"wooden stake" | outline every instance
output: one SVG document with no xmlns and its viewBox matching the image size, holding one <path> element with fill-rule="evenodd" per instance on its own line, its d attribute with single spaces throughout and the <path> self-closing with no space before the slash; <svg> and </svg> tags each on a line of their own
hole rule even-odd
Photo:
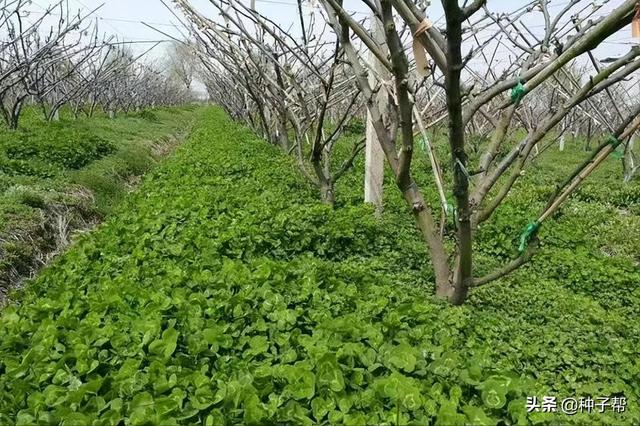
<svg viewBox="0 0 640 426">
<path fill-rule="evenodd" d="M 637 4 L 636 5 L 636 12 L 632 21 L 632 37 L 636 38 L 640 38 L 640 0 L 639 0 Z"/>
<path fill-rule="evenodd" d="M 413 49 L 414 57 L 416 64 L 416 69 L 419 75 L 425 77 L 430 74 L 430 70 L 428 60 L 429 60 L 429 56 L 425 49 L 417 38 L 423 34 L 427 31 L 433 26 L 432 22 L 425 18 L 419 25 L 415 31 L 413 35 L 413 41 L 412 45 Z"/>
<path fill-rule="evenodd" d="M 365 203 L 373 203 L 376 209 L 376 213 L 380 216 L 383 206 L 383 187 L 385 155 L 379 142 L 369 114 L 367 112 L 365 159 L 365 172 L 364 193 Z M 380 21 L 376 16 L 372 14 L 371 18 L 373 38 L 379 46 L 385 46 L 384 30 Z M 387 70 L 377 59 L 375 55 L 370 54 L 370 59 L 373 67 L 380 79 L 386 79 L 390 78 Z M 387 111 L 388 97 L 386 90 L 380 90 L 377 95 L 375 101 L 378 103 L 380 111 Z M 376 82 L 376 77 L 371 72 L 369 76 L 371 86 L 375 86 Z"/>
</svg>

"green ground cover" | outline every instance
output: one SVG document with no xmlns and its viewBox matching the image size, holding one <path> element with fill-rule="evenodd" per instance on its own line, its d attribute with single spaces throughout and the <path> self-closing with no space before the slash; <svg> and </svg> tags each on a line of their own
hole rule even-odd
<svg viewBox="0 0 640 426">
<path fill-rule="evenodd" d="M 56 260 L 0 314 L 0 423 L 85 425 L 204 424 L 530 424 L 640 424 L 640 295 L 639 246 L 634 236 L 640 235 L 640 186 L 623 185 L 614 159 L 541 230 L 542 250 L 532 264 L 496 284 L 475 291 L 466 305 L 456 308 L 433 300 L 432 274 L 424 247 L 400 196 L 389 182 L 385 213 L 379 221 L 361 201 L 361 160 L 336 190 L 339 204 L 335 210 L 320 204 L 315 192 L 296 171 L 293 161 L 228 119 L 220 110 L 211 110 L 173 156 L 147 176 L 137 191 L 126 198 L 94 232 L 83 235 L 70 251 Z M 570 145 L 565 153 L 550 150 L 536 161 L 535 172 L 526 175 L 492 222 L 481 229 L 477 240 L 479 275 L 516 254 L 520 231 L 545 203 L 555 183 L 584 153 Z M 526 396 L 627 397 L 625 413 L 576 414 L 525 413 Z M 426 165 L 419 180 L 428 181 Z"/>
<path fill-rule="evenodd" d="M 72 231 L 89 227 L 108 213 L 135 184 L 138 177 L 151 168 L 177 141 L 172 135 L 186 131 L 194 114 L 192 108 L 146 111 L 110 119 L 98 116 L 90 119 L 73 120 L 64 113 L 60 122 L 44 123 L 35 110 L 27 110 L 18 131 L 0 129 L 0 291 L 34 272 L 52 256 L 66 246 Z"/>
</svg>

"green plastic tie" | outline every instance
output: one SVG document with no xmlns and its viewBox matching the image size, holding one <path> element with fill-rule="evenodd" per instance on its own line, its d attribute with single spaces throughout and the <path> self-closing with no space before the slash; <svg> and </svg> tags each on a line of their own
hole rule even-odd
<svg viewBox="0 0 640 426">
<path fill-rule="evenodd" d="M 458 210 L 456 206 L 452 202 L 448 202 L 445 206 L 445 210 L 447 217 L 451 217 L 453 219 L 453 223 L 457 228 L 458 216 Z"/>
<path fill-rule="evenodd" d="M 615 136 L 613 135 L 609 135 L 607 142 L 611 145 L 613 149 L 611 153 L 612 156 L 616 159 L 621 159 L 624 157 L 624 153 L 619 151 L 616 148 L 623 142 Z"/>
<path fill-rule="evenodd" d="M 530 222 L 524 230 L 521 235 L 520 240 L 519 252 L 522 253 L 526 250 L 532 238 L 536 235 L 540 228 L 542 224 L 537 221 L 533 222 Z"/>
<path fill-rule="evenodd" d="M 426 147 L 426 142 L 424 137 L 421 137 L 419 143 L 421 148 L 423 152 L 426 152 L 427 148 Z"/>
<path fill-rule="evenodd" d="M 616 149 L 622 142 L 621 140 L 612 135 L 609 135 L 609 139 L 607 139 L 607 142 L 614 148 L 612 149 Z"/>
<path fill-rule="evenodd" d="M 526 89 L 522 81 L 519 81 L 517 85 L 512 89 L 511 94 L 511 99 L 512 103 L 516 104 L 522 100 L 526 93 Z"/>
<path fill-rule="evenodd" d="M 445 209 L 447 214 L 454 214 L 456 210 L 455 206 L 451 203 L 447 203 L 446 205 L 446 209 Z"/>
<path fill-rule="evenodd" d="M 615 148 L 620 144 L 621 144 L 621 140 L 619 140 L 616 136 L 612 135 L 609 135 L 609 137 L 607 141 L 610 144 Z"/>
</svg>

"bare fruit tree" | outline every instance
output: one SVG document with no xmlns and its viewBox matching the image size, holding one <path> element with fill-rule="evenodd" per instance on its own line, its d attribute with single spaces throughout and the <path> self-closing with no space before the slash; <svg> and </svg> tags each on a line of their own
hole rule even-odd
<svg viewBox="0 0 640 426">
<path fill-rule="evenodd" d="M 344 7 L 343 0 L 320 0 L 323 12 L 304 16 L 300 5 L 296 21 L 302 31 L 299 38 L 240 1 L 209 1 L 220 12 L 217 21 L 203 17 L 187 0 L 173 0 L 188 19 L 206 85 L 213 101 L 221 104 L 232 117 L 246 121 L 258 134 L 296 156 L 304 174 L 320 188 L 324 201 L 333 203 L 333 184 L 342 171 L 331 166 L 332 149 L 340 138 L 343 125 L 363 107 L 398 187 L 411 212 L 429 250 L 435 278 L 436 294 L 454 304 L 464 304 L 470 289 L 499 280 L 527 263 L 538 249 L 538 231 L 580 185 L 612 152 L 626 157 L 625 167 L 637 168 L 631 138 L 639 124 L 640 104 L 629 93 L 635 72 L 640 68 L 640 47 L 634 46 L 617 57 L 597 59 L 594 50 L 637 17 L 637 0 L 625 0 L 612 7 L 606 2 L 573 0 L 557 3 L 547 0 L 532 0 L 506 13 L 494 11 L 485 0 L 441 0 L 445 23 L 440 27 L 427 18 L 428 4 L 406 0 L 372 0 L 363 2 L 370 11 L 370 19 L 357 19 Z M 586 135 L 585 161 L 549 194 L 549 202 L 534 221 L 523 225 L 517 252 L 497 269 L 478 277 L 474 254 L 474 240 L 525 174 L 536 166 L 535 157 L 553 146 Z M 432 206 L 414 177 L 414 154 L 417 143 L 426 151 L 438 203 Z M 347 164 L 359 153 L 362 144 L 356 143 Z M 438 146 L 438 136 L 446 132 L 447 146 Z M 390 99 L 387 107 L 381 107 L 380 96 Z M 438 158 L 445 150 L 447 158 Z"/>
<path fill-rule="evenodd" d="M 38 105 L 47 121 L 57 119 L 60 109 L 67 105 L 71 106 L 74 116 L 78 117 L 83 112 L 91 116 L 99 105 L 112 117 L 118 110 L 126 112 L 146 107 L 183 104 L 194 100 L 190 89 L 178 81 L 177 77 L 160 72 L 160 67 L 139 61 L 151 48 L 139 55 L 130 54 L 127 48 L 128 42 L 119 41 L 112 36 L 100 36 L 94 14 L 99 8 L 83 13 L 79 12 L 73 13 L 67 0 L 58 1 L 33 18 L 27 7 L 32 3 L 26 0 L 2 0 L 0 6 L 0 112 L 7 127 L 16 130 L 24 106 L 28 104 Z"/>
<path fill-rule="evenodd" d="M 48 91 L 52 86 L 57 85 L 57 80 L 44 79 L 44 69 L 52 67 L 74 55 L 79 45 L 79 41 L 67 43 L 64 42 L 67 37 L 78 30 L 83 31 L 80 27 L 86 16 L 70 14 L 62 1 L 51 7 L 40 17 L 30 24 L 24 21 L 24 7 L 30 3 L 22 0 L 14 1 L 5 0 L 1 13 L 0 30 L 7 33 L 7 38 L 0 42 L 0 110 L 7 126 L 13 129 L 17 127 L 22 108 L 28 97 L 37 93 Z M 57 16 L 56 22 L 46 31 L 48 19 Z"/>
<path fill-rule="evenodd" d="M 332 205 L 335 201 L 335 182 L 349 170 L 354 159 L 364 149 L 364 140 L 352 141 L 351 154 L 339 165 L 333 165 L 334 148 L 344 132 L 345 127 L 361 108 L 359 101 L 359 90 L 344 60 L 340 42 L 323 22 L 317 29 L 314 21 L 303 24 L 303 40 L 298 40 L 274 22 L 239 2 L 224 3 L 214 0 L 210 2 L 219 10 L 222 22 L 215 22 L 204 17 L 186 1 L 176 0 L 177 4 L 192 24 L 191 31 L 196 42 L 194 49 L 203 64 L 203 78 L 213 100 L 223 106 L 231 116 L 244 121 L 265 138 L 285 151 L 294 155 L 302 172 L 319 190 L 324 202 Z"/>
<path fill-rule="evenodd" d="M 490 220 L 527 168 L 532 167 L 532 154 L 559 133 L 558 125 L 570 119 L 574 111 L 585 108 L 599 95 L 622 83 L 640 67 L 640 49 L 634 46 L 628 53 L 596 68 L 587 80 L 570 83 L 566 77 L 568 67 L 582 60 L 606 39 L 629 24 L 634 16 L 637 1 L 626 0 L 605 15 L 597 16 L 601 5 L 591 1 L 574 0 L 564 3 L 557 14 L 552 14 L 548 0 L 535 0 L 509 14 L 494 14 L 484 0 L 468 1 L 462 6 L 455 0 L 442 0 L 446 24 L 441 30 L 427 19 L 424 10 L 407 0 L 385 0 L 365 2 L 384 26 L 389 55 L 383 54 L 382 46 L 375 41 L 366 25 L 355 20 L 344 8 L 341 0 L 322 0 L 328 20 L 341 39 L 343 48 L 364 95 L 380 142 L 399 188 L 411 209 L 430 251 L 435 273 L 437 294 L 458 305 L 465 302 L 469 289 L 492 282 L 514 271 L 531 259 L 538 245 L 537 233 L 543 222 L 554 214 L 566 199 L 607 155 L 626 142 L 637 126 L 638 103 L 608 121 L 608 137 L 566 181 L 560 183 L 539 218 L 528 225 L 522 233 L 519 255 L 497 270 L 481 277 L 474 276 L 473 243 L 475 235 L 484 222 Z M 445 90 L 452 187 L 448 189 L 455 199 L 456 233 L 453 250 L 446 251 L 444 236 L 439 232 L 434 208 L 428 205 L 412 174 L 412 163 L 416 134 L 425 139 L 429 125 L 424 122 L 417 94 L 420 80 L 410 65 L 406 44 L 412 40 L 424 49 L 432 59 L 435 82 Z M 379 81 L 373 86 L 367 79 L 370 73 L 360 50 L 351 42 L 354 35 L 393 73 L 392 93 L 399 113 L 396 123 L 400 130 L 398 136 L 382 119 L 382 114 L 371 101 L 380 87 L 389 87 L 388 82 Z M 527 127 L 527 134 L 511 145 L 507 142 L 517 134 L 513 130 L 529 99 L 536 98 L 538 92 L 549 88 L 552 83 L 562 86 L 563 94 L 556 97 L 556 103 L 536 118 L 536 125 Z M 478 122 L 489 128 L 489 141 L 473 165 L 470 160 L 467 129 Z M 533 32 L 527 25 L 532 14 L 539 14 L 544 24 L 543 31 Z M 499 44 L 514 52 L 507 63 L 499 63 L 500 55 L 494 54 Z M 439 168 L 433 167 L 435 182 L 442 182 Z M 441 206 L 442 214 L 450 214 L 445 207 Z"/>
<path fill-rule="evenodd" d="M 194 80 L 197 69 L 196 65 L 198 60 L 193 53 L 193 51 L 188 43 L 172 42 L 169 48 L 168 57 L 168 61 L 169 72 L 178 80 L 184 84 L 186 89 L 189 90 Z"/>
</svg>

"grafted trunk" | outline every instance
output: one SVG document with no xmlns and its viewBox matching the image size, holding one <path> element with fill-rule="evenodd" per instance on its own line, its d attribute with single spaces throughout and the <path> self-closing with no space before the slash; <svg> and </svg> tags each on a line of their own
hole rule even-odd
<svg viewBox="0 0 640 426">
<path fill-rule="evenodd" d="M 334 185 L 331 179 L 327 174 L 323 165 L 323 160 L 321 156 L 319 157 L 312 157 L 311 161 L 315 175 L 315 182 L 318 187 L 319 188 L 322 202 L 325 204 L 333 206 L 335 202 Z"/>
<path fill-rule="evenodd" d="M 434 269 L 434 273 L 436 288 L 436 295 L 441 298 L 450 298 L 452 294 L 452 287 L 450 279 L 450 272 L 447 260 L 448 258 L 434 222 L 432 215 L 427 206 L 423 196 L 415 183 L 408 188 L 402 191 L 404 197 L 408 205 L 410 206 L 417 225 L 429 250 L 432 265 Z"/>
<path fill-rule="evenodd" d="M 335 198 L 334 189 L 332 184 L 328 182 L 325 183 L 321 185 L 321 193 L 322 201 L 323 203 L 332 206 L 336 205 L 335 204 Z"/>
</svg>

